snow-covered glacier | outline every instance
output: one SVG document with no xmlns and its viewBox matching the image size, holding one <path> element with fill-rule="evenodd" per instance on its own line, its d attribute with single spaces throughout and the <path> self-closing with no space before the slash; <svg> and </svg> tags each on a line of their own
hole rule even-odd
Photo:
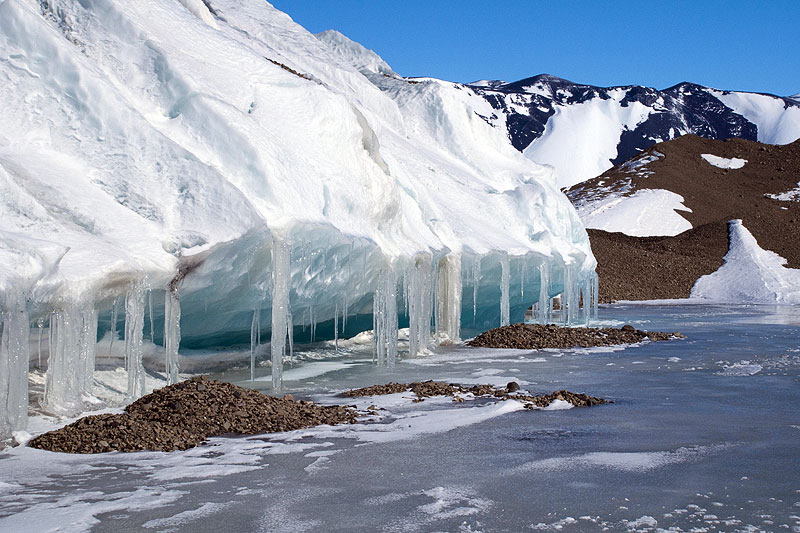
<svg viewBox="0 0 800 533">
<path fill-rule="evenodd" d="M 151 0 L 123 1 L 0 0 L 0 307 L 3 311 L 0 368 L 0 433 L 25 428 L 30 331 L 42 333 L 49 358 L 44 407 L 54 413 L 76 413 L 91 392 L 98 337 L 110 334 L 124 344 L 130 399 L 141 395 L 143 330 L 165 347 L 165 365 L 172 380 L 177 379 L 177 348 L 251 343 L 270 338 L 275 386 L 280 386 L 282 359 L 293 343 L 319 326 L 327 337 L 374 328 L 377 360 L 390 364 L 397 356 L 397 326 L 408 322 L 412 357 L 437 342 L 458 340 L 462 323 L 486 327 L 517 319 L 533 304 L 539 318 L 547 321 L 551 297 L 563 293 L 565 320 L 583 319 L 596 295 L 595 264 L 583 226 L 549 168 L 536 165 L 512 147 L 503 128 L 487 122 L 493 108 L 467 86 L 429 79 L 406 79 L 393 72 L 380 57 L 334 31 L 314 36 L 262 0 Z"/>
</svg>

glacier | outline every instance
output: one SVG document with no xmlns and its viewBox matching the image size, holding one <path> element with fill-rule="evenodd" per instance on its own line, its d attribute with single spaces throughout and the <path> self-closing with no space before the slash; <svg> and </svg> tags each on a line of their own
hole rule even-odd
<svg viewBox="0 0 800 533">
<path fill-rule="evenodd" d="M 279 390 L 284 359 L 291 356 L 295 342 L 313 341 L 319 324 L 331 339 L 374 328 L 376 362 L 391 365 L 397 358 L 397 325 L 410 325 L 410 356 L 425 353 L 439 343 L 459 342 L 462 327 L 484 328 L 522 319 L 532 304 L 537 320 L 553 320 L 551 298 L 564 293 L 563 321 L 589 319 L 596 296 L 595 263 L 582 222 L 557 185 L 553 169 L 533 163 L 512 147 L 503 128 L 487 122 L 493 108 L 465 85 L 426 78 L 405 78 L 395 73 L 379 56 L 333 31 L 314 36 L 265 1 L 142 0 L 135 2 L 0 0 L 0 100 L 4 108 L 0 129 L 0 402 L 0 437 L 26 427 L 28 363 L 46 352 L 47 370 L 43 410 L 73 416 L 91 403 L 98 337 L 123 343 L 130 401 L 144 392 L 143 343 L 147 338 L 164 346 L 164 368 L 170 382 L 177 380 L 177 349 L 250 344 L 253 359 L 269 334 L 274 387 Z M 30 351 L 31 325 L 47 347 L 35 354 Z"/>
</svg>

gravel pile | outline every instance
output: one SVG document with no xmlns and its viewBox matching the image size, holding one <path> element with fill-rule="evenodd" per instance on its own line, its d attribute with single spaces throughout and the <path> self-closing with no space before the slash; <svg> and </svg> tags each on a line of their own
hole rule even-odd
<svg viewBox="0 0 800 533">
<path fill-rule="evenodd" d="M 343 395 L 347 397 L 357 397 L 392 394 L 402 392 L 412 392 L 417 395 L 417 401 L 423 401 L 425 397 L 440 396 L 448 396 L 453 397 L 455 401 L 464 401 L 460 395 L 469 393 L 476 397 L 497 398 L 504 400 L 512 399 L 522 401 L 526 408 L 546 407 L 556 400 L 566 401 L 577 407 L 584 407 L 604 404 L 613 402 L 605 399 L 563 390 L 543 395 L 533 395 L 517 392 L 521 389 L 517 382 L 509 382 L 505 388 L 496 388 L 487 384 L 475 385 L 470 387 L 466 387 L 456 384 L 429 380 L 424 382 L 400 383 L 390 383 L 346 391 Z"/>
<path fill-rule="evenodd" d="M 487 331 L 468 341 L 467 345 L 476 347 L 526 349 L 589 347 L 605 346 L 640 342 L 646 339 L 653 341 L 660 341 L 684 337 L 678 332 L 673 333 L 651 332 L 638 330 L 629 325 L 625 325 L 621 328 L 576 328 L 553 325 L 525 324 L 520 323 L 497 328 Z"/>
<path fill-rule="evenodd" d="M 29 442 L 30 446 L 47 450 L 71 453 L 96 453 L 112 451 L 134 451 L 143 450 L 168 451 L 188 449 L 199 445 L 210 437 L 228 434 L 249 435 L 294 430 L 324 424 L 356 423 L 357 412 L 352 408 L 341 406 L 320 406 L 308 401 L 296 401 L 288 395 L 283 398 L 272 397 L 253 390 L 199 376 L 183 382 L 157 390 L 127 406 L 123 414 L 104 414 L 85 417 L 61 429 L 40 435 Z"/>
</svg>

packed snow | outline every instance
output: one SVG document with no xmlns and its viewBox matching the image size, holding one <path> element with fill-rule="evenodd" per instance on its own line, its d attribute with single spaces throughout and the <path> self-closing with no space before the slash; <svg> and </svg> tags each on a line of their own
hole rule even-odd
<svg viewBox="0 0 800 533">
<path fill-rule="evenodd" d="M 747 162 L 747 160 L 739 158 L 726 158 L 710 154 L 701 154 L 702 159 L 703 159 L 710 164 L 716 167 L 724 169 L 742 169 Z"/>
<path fill-rule="evenodd" d="M 612 167 L 611 161 L 618 156 L 617 147 L 623 131 L 632 129 L 645 120 L 653 110 L 638 102 L 621 104 L 625 93 L 621 88 L 608 100 L 597 98 L 573 105 L 557 105 L 555 114 L 549 118 L 542 136 L 524 150 L 525 156 L 535 162 L 553 166 L 556 170 L 559 187 L 566 188 L 597 176 Z"/>
<path fill-rule="evenodd" d="M 800 182 L 798 182 L 798 186 L 795 188 L 780 194 L 765 194 L 765 197 L 779 201 L 792 202 L 800 201 Z"/>
<path fill-rule="evenodd" d="M 578 207 L 578 212 L 586 227 L 611 232 L 618 232 L 637 237 L 656 236 L 673 236 L 692 228 L 691 223 L 678 213 L 678 211 L 691 212 L 691 210 L 683 205 L 684 198 L 676 193 L 661 189 L 640 189 L 630 196 L 618 195 L 609 195 L 599 200 L 585 203 Z"/>
<path fill-rule="evenodd" d="M 762 249 L 753 236 L 745 227 L 740 220 L 729 221 L 730 241 L 729 250 L 724 259 L 724 264 L 716 271 L 697 280 L 691 292 L 691 298 L 703 298 L 720 302 L 741 302 L 771 304 L 800 304 L 800 270 L 785 267 L 786 259 L 771 251 Z"/>
<path fill-rule="evenodd" d="M 91 339 L 122 322 L 131 400 L 145 391 L 142 330 L 147 327 L 163 340 L 168 375 L 176 379 L 179 345 L 209 346 L 251 342 L 253 358 L 270 334 L 275 385 L 280 387 L 282 360 L 293 351 L 293 330 L 330 322 L 334 338 L 350 323 L 366 330 L 372 314 L 378 361 L 391 365 L 397 355 L 397 315 L 409 309 L 414 354 L 439 341 L 458 341 L 461 319 L 491 327 L 509 315 L 520 321 L 526 308 L 564 292 L 590 296 L 595 264 L 584 228 L 569 201 L 559 192 L 552 170 L 532 163 L 510 145 L 503 129 L 488 124 L 492 106 L 465 86 L 431 79 L 400 79 L 376 54 L 332 31 L 315 36 L 263 1 L 201 0 L 86 3 L 58 0 L 40 4 L 13 0 L 0 3 L 1 99 L 5 111 L 0 126 L 0 304 L 3 326 L 1 386 L 14 408 L 2 414 L 0 434 L 25 425 L 28 324 L 43 319 L 49 326 L 50 355 L 45 404 L 51 412 L 76 413 L 91 390 L 96 348 Z"/>
</svg>

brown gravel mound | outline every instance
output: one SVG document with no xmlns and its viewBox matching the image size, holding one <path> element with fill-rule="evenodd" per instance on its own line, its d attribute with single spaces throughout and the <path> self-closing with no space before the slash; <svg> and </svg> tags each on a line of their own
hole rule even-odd
<svg viewBox="0 0 800 533">
<path fill-rule="evenodd" d="M 112 451 L 134 451 L 143 450 L 168 451 L 188 449 L 199 445 L 209 437 L 230 434 L 247 435 L 286 431 L 326 424 L 355 423 L 357 412 L 349 407 L 339 406 L 320 406 L 308 401 L 294 401 L 291 397 L 277 398 L 231 384 L 201 376 L 157 390 L 127 406 L 124 414 L 106 414 L 87 416 L 61 429 L 43 434 L 31 440 L 29 446 L 48 450 L 71 453 L 96 453 Z"/>
<path fill-rule="evenodd" d="M 513 399 L 524 402 L 526 408 L 531 409 L 535 407 L 547 407 L 556 399 L 566 401 L 577 407 L 582 407 L 606 404 L 614 402 L 605 399 L 563 390 L 543 395 L 531 395 L 515 392 L 521 389 L 516 382 L 511 382 L 504 388 L 496 388 L 487 384 L 475 385 L 467 388 L 457 384 L 429 380 L 424 382 L 400 383 L 395 382 L 346 391 L 342 394 L 347 397 L 356 397 L 391 394 L 408 391 L 415 393 L 418 397 L 416 401 L 423 401 L 425 397 L 440 396 L 448 396 L 453 397 L 455 401 L 464 401 L 458 394 L 470 393 L 477 397 L 490 397 L 504 400 Z"/>
<path fill-rule="evenodd" d="M 525 349 L 588 347 L 605 346 L 640 342 L 646 339 L 654 341 L 660 341 L 684 337 L 678 332 L 673 333 L 651 332 L 638 330 L 629 325 L 625 325 L 621 328 L 573 328 L 554 325 L 526 324 L 518 323 L 489 330 L 468 341 L 467 345 L 475 347 Z"/>
<path fill-rule="evenodd" d="M 726 222 L 704 224 L 673 237 L 633 237 L 620 233 L 611 233 L 600 230 L 588 229 L 588 233 L 593 253 L 598 262 L 597 271 L 599 278 L 599 299 L 602 304 L 618 300 L 646 300 L 680 298 L 688 298 L 692 288 L 698 278 L 716 271 L 723 263 L 723 258 L 728 249 L 728 230 Z"/>
</svg>

